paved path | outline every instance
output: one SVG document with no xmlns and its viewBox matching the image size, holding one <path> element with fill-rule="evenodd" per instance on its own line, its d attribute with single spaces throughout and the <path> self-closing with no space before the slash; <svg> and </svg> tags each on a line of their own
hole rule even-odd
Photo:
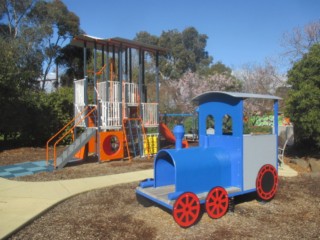
<svg viewBox="0 0 320 240">
<path fill-rule="evenodd" d="M 138 181 L 148 178 L 153 177 L 153 170 L 146 170 L 142 171 L 96 177 L 59 181 L 43 182 L 29 182 L 13 181 L 2 178 L 0 178 L 0 239 L 6 238 L 42 213 L 49 208 L 72 196 L 91 190 L 118 184 L 127 183 Z"/>
<path fill-rule="evenodd" d="M 282 163 L 281 167 L 278 167 L 278 172 L 279 176 L 288 177 L 294 177 L 298 175 L 298 173 L 293 169 L 286 164 Z"/>
<path fill-rule="evenodd" d="M 151 168 L 150 170 L 146 170 L 120 174 L 78 179 L 46 182 L 29 182 L 13 181 L 2 178 L 0 178 L 0 239 L 6 238 L 14 232 L 27 224 L 46 210 L 55 205 L 72 196 L 91 190 L 118 184 L 134 182 L 153 177 L 153 171 Z M 286 164 L 281 167 L 279 167 L 279 176 L 292 177 L 298 174 Z"/>
</svg>

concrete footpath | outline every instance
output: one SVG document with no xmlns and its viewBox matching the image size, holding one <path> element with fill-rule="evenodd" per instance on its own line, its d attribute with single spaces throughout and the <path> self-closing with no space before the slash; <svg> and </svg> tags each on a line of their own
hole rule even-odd
<svg viewBox="0 0 320 240">
<path fill-rule="evenodd" d="M 66 199 L 78 194 L 91 190 L 114 185 L 133 182 L 153 177 L 153 169 L 149 170 L 146 170 L 120 174 L 78 179 L 46 182 L 25 182 L 8 180 L 0 177 L 0 239 L 4 239 L 31 221 L 45 211 Z"/>
<path fill-rule="evenodd" d="M 298 175 L 297 171 L 296 171 L 286 164 L 282 163 L 283 164 L 279 167 L 278 168 L 278 175 L 284 177 L 294 177 Z"/>
<path fill-rule="evenodd" d="M 51 207 L 75 195 L 91 190 L 114 185 L 133 182 L 153 177 L 153 169 L 146 170 L 120 174 L 78 179 L 46 182 L 25 182 L 8 180 L 0 177 L 0 239 L 6 238 L 40 215 Z M 282 165 L 279 169 L 279 176 L 290 177 L 297 176 L 297 172 L 286 165 Z"/>
</svg>

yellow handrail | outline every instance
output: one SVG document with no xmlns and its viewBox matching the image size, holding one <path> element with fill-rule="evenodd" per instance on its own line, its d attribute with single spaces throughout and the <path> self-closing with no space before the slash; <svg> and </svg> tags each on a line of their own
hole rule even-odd
<svg viewBox="0 0 320 240">
<path fill-rule="evenodd" d="M 95 107 L 91 110 L 83 117 L 75 124 L 74 125 L 74 126 L 55 142 L 54 147 L 54 168 L 56 168 L 56 157 L 57 159 L 56 152 L 56 148 L 57 144 L 69 134 L 76 126 L 84 120 L 91 114 L 96 110 L 96 107 Z"/>
<path fill-rule="evenodd" d="M 46 146 L 46 162 L 48 166 L 49 156 L 49 143 L 63 131 L 71 124 L 80 116 L 88 109 L 88 106 L 84 108 L 84 110 L 79 113 L 70 121 L 62 128 L 53 136 L 47 141 Z"/>
</svg>

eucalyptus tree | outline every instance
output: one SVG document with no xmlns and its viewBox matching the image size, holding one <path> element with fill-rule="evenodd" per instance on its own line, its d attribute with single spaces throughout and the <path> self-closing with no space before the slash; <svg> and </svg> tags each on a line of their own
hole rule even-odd
<svg viewBox="0 0 320 240">
<path fill-rule="evenodd" d="M 43 72 L 43 79 L 41 89 L 44 89 L 47 77 L 48 74 L 52 67 L 55 63 L 55 59 L 59 56 L 59 53 L 64 45 L 68 43 L 74 36 L 80 33 L 80 21 L 77 15 L 70 11 L 68 9 L 63 2 L 58 0 L 55 0 L 50 2 L 44 1 L 38 1 L 34 6 L 28 15 L 31 24 L 37 31 L 41 38 L 42 53 L 44 57 Z"/>
<path fill-rule="evenodd" d="M 161 73 L 164 78 L 177 79 L 187 72 L 196 72 L 204 68 L 208 68 L 212 62 L 213 58 L 209 55 L 205 48 L 207 43 L 208 35 L 199 33 L 194 27 L 189 27 L 180 32 L 175 29 L 173 30 L 163 31 L 159 38 L 158 36 L 152 35 L 147 32 L 141 32 L 137 33 L 135 40 L 141 41 L 147 43 L 157 45 L 168 49 L 167 53 L 164 57 L 160 59 L 160 69 Z"/>
</svg>

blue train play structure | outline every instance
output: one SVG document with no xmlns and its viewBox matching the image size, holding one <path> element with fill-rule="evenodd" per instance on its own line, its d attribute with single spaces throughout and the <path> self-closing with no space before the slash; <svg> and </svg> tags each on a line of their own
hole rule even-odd
<svg viewBox="0 0 320 240">
<path fill-rule="evenodd" d="M 138 201 L 156 203 L 172 211 L 174 220 L 182 227 L 189 227 L 196 222 L 200 214 L 200 205 L 204 204 L 207 214 L 212 218 L 220 218 L 227 212 L 230 200 L 239 195 L 256 192 L 259 198 L 265 201 L 271 200 L 276 193 L 278 182 L 277 164 L 278 104 L 279 97 L 267 95 L 227 92 L 206 92 L 194 98 L 193 102 L 198 103 L 199 139 L 199 147 L 182 148 L 182 141 L 184 134 L 184 129 L 182 125 L 177 125 L 174 129 L 176 140 L 176 149 L 164 149 L 158 152 L 154 161 L 154 179 L 149 179 L 142 181 L 136 190 Z M 272 133 L 264 134 L 244 134 L 243 125 L 244 113 L 244 101 L 251 98 L 260 99 L 268 99 L 273 102 L 274 123 Z"/>
</svg>

